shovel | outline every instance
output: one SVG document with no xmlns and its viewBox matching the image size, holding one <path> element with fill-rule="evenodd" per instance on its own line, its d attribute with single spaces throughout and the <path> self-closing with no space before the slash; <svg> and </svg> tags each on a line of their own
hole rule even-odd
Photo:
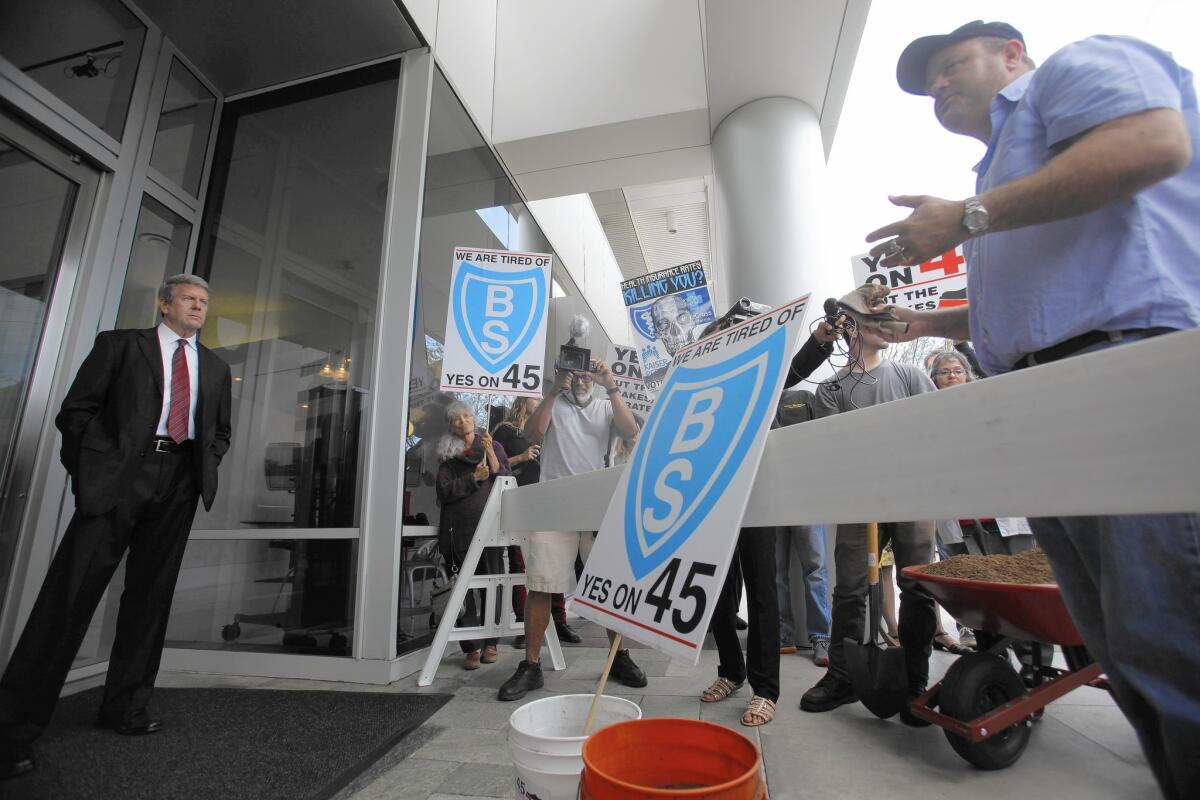
<svg viewBox="0 0 1200 800">
<path fill-rule="evenodd" d="M 880 634 L 881 603 L 880 574 L 880 552 L 877 523 L 867 523 L 867 536 L 869 595 L 869 637 L 865 645 L 851 639 L 844 639 L 845 656 L 850 680 L 861 702 L 877 717 L 887 719 L 899 713 L 907 703 L 908 695 L 907 672 L 902 648 L 886 646 Z"/>
</svg>

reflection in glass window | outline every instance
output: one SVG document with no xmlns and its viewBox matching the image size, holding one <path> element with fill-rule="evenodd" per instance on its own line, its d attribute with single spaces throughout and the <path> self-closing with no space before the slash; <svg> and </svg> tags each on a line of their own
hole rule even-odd
<svg viewBox="0 0 1200 800">
<path fill-rule="evenodd" d="M 169 619 L 166 642 L 169 647 L 264 652 L 284 652 L 344 656 L 351 655 L 354 617 L 354 591 L 358 544 L 355 540 L 193 540 L 188 542 Z"/>
<path fill-rule="evenodd" d="M 498 205 L 497 207 L 475 210 L 479 216 L 496 237 L 503 247 L 507 249 L 515 249 L 516 220 L 510 210 Z"/>
<path fill-rule="evenodd" d="M 213 296 L 202 341 L 230 364 L 233 376 L 233 435 L 231 451 L 221 468 L 221 489 L 211 513 L 200 512 L 194 526 L 200 529 L 357 527 L 359 514 L 362 425 L 368 401 L 386 197 L 399 66 L 393 62 L 227 105 L 222 124 L 196 270 L 212 284 Z"/>
<path fill-rule="evenodd" d="M 177 59 L 173 59 L 153 146 L 151 166 L 195 197 L 199 192 L 206 148 L 215 108 L 215 97 Z"/>
<path fill-rule="evenodd" d="M 115 328 L 146 328 L 157 324 L 158 315 L 157 291 L 166 277 L 184 272 L 186 264 L 186 255 L 191 232 L 191 225 L 148 195 L 143 195 Z"/>
<path fill-rule="evenodd" d="M 453 400 L 461 400 L 474 408 L 479 426 L 494 427 L 512 401 L 511 396 L 437 392 L 440 381 L 454 247 L 472 247 L 553 253 L 553 249 L 440 72 L 434 75 L 419 260 L 417 334 L 413 349 L 409 406 L 410 434 L 406 441 L 405 490 L 406 525 L 428 524 L 429 528 L 411 528 L 405 540 L 400 591 L 398 648 L 402 652 L 430 643 L 427 581 L 433 574 L 420 550 L 421 540 L 412 533 L 433 533 L 439 521 L 434 482 L 439 465 L 435 450 L 438 439 L 446 432 L 445 407 Z M 593 324 L 589 345 L 601 359 L 609 342 L 568 273 L 556 261 L 549 312 L 545 374 L 551 377 L 554 355 L 567 339 L 571 316 L 581 313 Z"/>
<path fill-rule="evenodd" d="M 67 0 L 51 3 L 40 0 L 4 0 L 3 21 L 0 25 L 0 55 L 119 142 L 122 136 L 146 29 L 118 0 Z"/>
</svg>

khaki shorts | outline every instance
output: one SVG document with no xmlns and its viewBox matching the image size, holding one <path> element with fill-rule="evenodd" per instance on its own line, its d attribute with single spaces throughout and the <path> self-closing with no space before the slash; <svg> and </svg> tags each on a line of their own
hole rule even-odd
<svg viewBox="0 0 1200 800">
<path fill-rule="evenodd" d="M 569 590 L 575 578 L 574 567 L 577 554 L 586 562 L 595 538 L 595 531 L 535 531 L 530 533 L 524 551 L 526 567 L 526 586 L 529 591 L 548 593 L 564 593 Z"/>
</svg>

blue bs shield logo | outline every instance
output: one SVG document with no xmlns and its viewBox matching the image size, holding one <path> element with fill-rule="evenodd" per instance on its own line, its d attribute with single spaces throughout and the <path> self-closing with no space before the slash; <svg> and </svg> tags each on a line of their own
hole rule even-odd
<svg viewBox="0 0 1200 800">
<path fill-rule="evenodd" d="M 762 419 L 774 409 L 773 385 L 782 369 L 787 338 L 786 328 L 781 327 L 738 355 L 707 367 L 693 368 L 678 365 L 670 375 L 649 418 L 643 438 L 632 463 L 626 492 L 624 527 L 627 553 L 634 578 L 640 580 L 666 561 L 692 535 L 706 517 L 742 463 Z"/>
<path fill-rule="evenodd" d="M 537 268 L 516 272 L 493 271 L 469 261 L 460 261 L 452 290 L 455 301 L 455 322 L 460 338 L 473 359 L 491 374 L 510 365 L 513 359 L 525 350 L 537 331 L 546 307 L 546 283 L 544 270 Z"/>
<path fill-rule="evenodd" d="M 633 306 L 628 309 L 631 321 L 637 331 L 646 339 L 654 341 L 657 337 L 651 310 L 653 303 L 647 303 L 639 306 Z"/>
</svg>

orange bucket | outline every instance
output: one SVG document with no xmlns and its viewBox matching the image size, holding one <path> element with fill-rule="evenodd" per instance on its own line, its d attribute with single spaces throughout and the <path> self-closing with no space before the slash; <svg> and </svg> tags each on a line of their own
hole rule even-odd
<svg viewBox="0 0 1200 800">
<path fill-rule="evenodd" d="M 765 800 L 767 796 L 760 752 L 754 743 L 734 730 L 712 723 L 689 719 L 651 718 L 612 724 L 591 735 L 584 745 L 582 753 L 584 765 L 580 786 L 580 800 L 644 800 L 648 798 L 686 798 L 690 800 Z"/>
</svg>

